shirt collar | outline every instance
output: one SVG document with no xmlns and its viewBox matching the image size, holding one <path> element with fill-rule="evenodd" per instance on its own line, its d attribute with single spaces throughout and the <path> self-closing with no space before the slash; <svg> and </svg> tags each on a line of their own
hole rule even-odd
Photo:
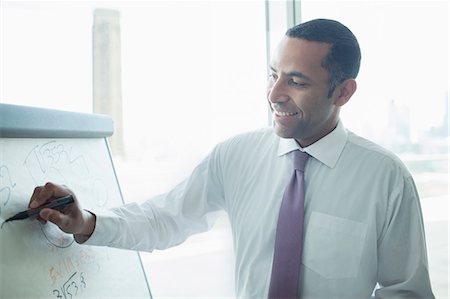
<svg viewBox="0 0 450 299">
<path fill-rule="evenodd" d="M 335 129 L 331 132 L 319 140 L 307 147 L 301 148 L 297 142 L 292 138 L 279 138 L 278 152 L 277 155 L 281 156 L 295 150 L 300 150 L 306 152 L 313 157 L 326 165 L 331 168 L 335 166 L 344 147 L 347 140 L 347 132 L 344 127 L 341 121 L 339 121 Z"/>
</svg>

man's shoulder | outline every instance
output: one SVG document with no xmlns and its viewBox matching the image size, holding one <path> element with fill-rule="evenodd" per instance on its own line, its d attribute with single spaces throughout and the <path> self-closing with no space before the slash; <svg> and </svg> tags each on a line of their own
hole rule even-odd
<svg viewBox="0 0 450 299">
<path fill-rule="evenodd" d="M 271 127 L 262 128 L 238 134 L 222 142 L 223 145 L 234 146 L 255 146 L 261 143 L 274 142 L 278 142 L 278 136 L 276 135 Z"/>
<path fill-rule="evenodd" d="M 238 134 L 231 137 L 222 142 L 217 145 L 216 149 L 223 154 L 230 155 L 236 155 L 234 154 L 244 155 L 248 154 L 255 155 L 262 152 L 266 152 L 271 149 L 277 148 L 279 140 L 279 138 L 274 132 L 272 128 L 268 127 L 263 128 Z"/>
<path fill-rule="evenodd" d="M 388 150 L 382 146 L 353 132 L 348 130 L 348 143 L 356 148 L 359 148 L 359 150 L 374 154 L 375 155 L 380 155 L 390 157 L 395 157 L 395 154 Z"/>
<path fill-rule="evenodd" d="M 359 158 L 360 162 L 364 163 L 371 164 L 379 168 L 383 167 L 398 170 L 402 172 L 404 176 L 410 176 L 408 169 L 397 155 L 391 151 L 376 143 L 352 132 L 348 130 L 347 146 L 350 154 L 355 161 Z"/>
</svg>

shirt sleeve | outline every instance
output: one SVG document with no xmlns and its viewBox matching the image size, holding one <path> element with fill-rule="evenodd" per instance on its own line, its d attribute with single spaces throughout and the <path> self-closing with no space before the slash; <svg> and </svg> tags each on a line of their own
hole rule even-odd
<svg viewBox="0 0 450 299">
<path fill-rule="evenodd" d="M 380 288 L 375 291 L 375 298 L 434 298 L 431 287 L 429 275 L 427 257 L 424 227 L 419 198 L 413 179 L 410 176 L 402 179 L 400 183 L 396 185 L 394 191 L 389 198 L 388 206 L 387 223 L 385 234 L 379 242 L 378 255 L 378 281 Z"/>
<path fill-rule="evenodd" d="M 132 203 L 105 211 L 95 212 L 96 218 L 96 227 L 91 237 L 82 244 L 99 245 L 143 251 L 151 251 L 155 249 L 164 249 L 181 243 L 192 234 L 206 231 L 210 229 L 222 211 L 224 199 L 220 177 L 219 161 L 216 157 L 217 151 L 215 150 L 196 167 L 188 179 L 184 180 L 168 193 L 154 197 L 141 204 Z"/>
</svg>

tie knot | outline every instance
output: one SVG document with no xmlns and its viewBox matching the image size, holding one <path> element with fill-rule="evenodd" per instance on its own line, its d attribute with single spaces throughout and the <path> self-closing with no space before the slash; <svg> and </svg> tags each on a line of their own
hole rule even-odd
<svg viewBox="0 0 450 299">
<path fill-rule="evenodd" d="M 303 172 L 305 168 L 306 163 L 309 157 L 309 154 L 306 153 L 299 150 L 295 150 L 294 153 L 294 168 Z"/>
</svg>

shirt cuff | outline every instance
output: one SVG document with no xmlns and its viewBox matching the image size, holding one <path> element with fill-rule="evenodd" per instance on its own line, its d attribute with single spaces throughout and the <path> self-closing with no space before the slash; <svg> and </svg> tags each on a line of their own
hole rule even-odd
<svg viewBox="0 0 450 299">
<path fill-rule="evenodd" d="M 76 242 L 80 244 L 87 245 L 106 246 L 113 240 L 109 240 L 113 234 L 107 233 L 105 232 L 111 232 L 111 228 L 112 229 L 118 225 L 118 218 L 116 214 L 111 211 L 107 210 L 100 211 L 88 211 L 96 217 L 96 221 L 94 230 L 91 236 L 84 235 L 74 234 L 74 238 Z"/>
</svg>

